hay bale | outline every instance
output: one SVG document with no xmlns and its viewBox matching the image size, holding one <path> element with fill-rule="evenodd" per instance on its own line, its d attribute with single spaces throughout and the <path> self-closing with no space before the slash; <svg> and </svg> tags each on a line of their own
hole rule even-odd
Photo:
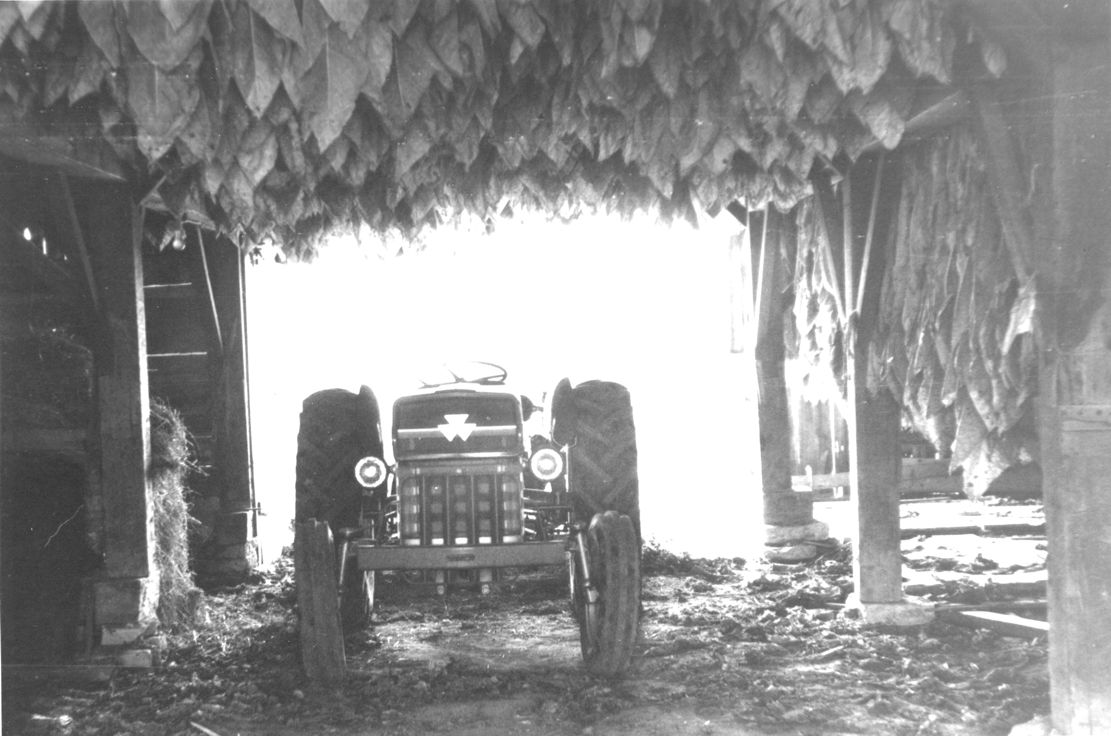
<svg viewBox="0 0 1111 736">
<path fill-rule="evenodd" d="M 186 478 L 189 471 L 194 467 L 192 445 L 187 429 L 179 413 L 158 397 L 151 400 L 151 457 L 150 470 L 152 514 L 155 534 L 154 558 L 160 573 L 160 593 L 158 616 L 162 624 L 172 626 L 189 622 L 196 607 L 194 578 L 190 568 L 188 534 L 191 521 Z"/>
</svg>

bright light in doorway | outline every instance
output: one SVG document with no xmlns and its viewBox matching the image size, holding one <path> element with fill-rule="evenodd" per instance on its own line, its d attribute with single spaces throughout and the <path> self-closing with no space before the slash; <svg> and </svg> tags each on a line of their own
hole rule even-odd
<svg viewBox="0 0 1111 736">
<path fill-rule="evenodd" d="M 698 230 L 686 225 L 661 226 L 647 219 L 585 218 L 569 224 L 535 220 L 501 223 L 491 235 L 480 228 L 444 228 L 424 234 L 421 250 L 398 257 L 381 256 L 398 248 L 362 247 L 354 236 L 332 243 L 312 265 L 263 263 L 251 270 L 248 281 L 256 484 L 263 507 L 283 530 L 291 517 L 298 412 L 303 398 L 322 388 L 372 386 L 387 418 L 394 398 L 416 387 L 416 377 L 430 367 L 455 360 L 487 360 L 507 367 L 512 384 L 539 404 L 564 375 L 575 383 L 595 378 L 623 382 L 632 392 L 636 420 L 644 533 L 672 548 L 698 555 L 743 555 L 760 542 L 758 464 L 749 417 L 754 417 L 743 356 L 730 354 L 728 240 L 738 227 L 727 214 Z"/>
</svg>

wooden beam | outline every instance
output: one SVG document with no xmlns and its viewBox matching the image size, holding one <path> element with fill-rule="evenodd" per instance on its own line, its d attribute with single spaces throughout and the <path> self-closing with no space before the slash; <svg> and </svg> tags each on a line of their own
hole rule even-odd
<svg viewBox="0 0 1111 736">
<path fill-rule="evenodd" d="M 99 128 L 91 127 L 86 133 L 64 136 L 36 129 L 17 119 L 5 115 L 0 117 L 0 154 L 25 162 L 53 168 L 71 176 L 123 183 L 128 179 L 122 166 L 103 138 Z"/>
<path fill-rule="evenodd" d="M 955 90 L 944 86 L 924 93 L 921 109 L 912 115 L 905 125 L 901 143 L 924 137 L 968 118 L 971 113 L 971 105 L 968 95 L 962 90 Z M 877 138 L 862 149 L 862 154 L 878 153 L 887 149 Z"/>
<path fill-rule="evenodd" d="M 1050 629 L 1048 622 L 1023 617 L 1013 614 L 981 610 L 945 612 L 944 618 L 954 623 L 977 628 L 987 628 L 1005 636 L 1027 639 L 1047 635 Z"/>
<path fill-rule="evenodd" d="M 211 271 L 209 267 L 205 244 L 202 230 L 200 226 L 194 225 L 195 234 L 200 261 L 199 266 L 203 274 L 206 295 L 210 310 L 214 331 L 216 346 L 218 355 L 222 355 L 224 351 L 224 342 L 221 330 L 220 317 L 213 288 L 213 283 Z"/>
<path fill-rule="evenodd" d="M 1045 524 L 1001 523 L 990 523 L 979 525 L 965 525 L 922 527 L 911 527 L 901 530 L 901 539 L 911 539 L 921 536 L 949 536 L 966 535 L 989 536 L 1035 536 L 1044 535 L 1046 530 Z"/>
<path fill-rule="evenodd" d="M 885 161 L 885 152 L 881 151 L 877 160 L 867 228 L 860 272 L 859 286 L 857 292 L 854 308 L 855 313 L 859 314 L 862 310 L 873 243 L 874 234 Z"/>
</svg>

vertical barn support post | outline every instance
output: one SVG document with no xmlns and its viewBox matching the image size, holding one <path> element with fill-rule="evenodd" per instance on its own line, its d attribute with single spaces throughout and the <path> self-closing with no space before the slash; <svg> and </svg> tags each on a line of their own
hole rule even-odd
<svg viewBox="0 0 1111 736">
<path fill-rule="evenodd" d="M 346 676 L 345 652 L 339 610 L 335 563 L 335 550 L 329 525 L 325 522 L 309 519 L 296 525 L 294 550 L 295 558 L 295 575 L 300 623 L 302 665 L 308 679 L 319 684 L 340 683 Z"/>
<path fill-rule="evenodd" d="M 102 576 L 94 582 L 94 620 L 100 631 L 102 645 L 127 645 L 139 638 L 155 623 L 158 594 L 158 571 L 153 560 L 153 533 L 150 488 L 147 476 L 150 448 L 149 405 L 141 245 L 142 217 L 125 187 L 99 183 L 85 188 L 84 215 L 104 320 L 103 333 L 95 352 L 101 499 L 100 517 L 104 527 L 104 560 Z"/>
<path fill-rule="evenodd" d="M 812 495 L 794 491 L 791 483 L 792 447 L 789 404 L 785 378 L 785 351 L 782 322 L 782 287 L 784 279 L 779 251 L 781 238 L 789 236 L 784 232 L 785 218 L 769 209 L 752 217 L 752 232 L 760 232 L 760 257 L 754 260 L 759 271 L 754 282 L 760 286 L 755 302 L 758 306 L 755 322 L 756 340 L 755 353 L 759 399 L 758 406 L 761 467 L 764 507 L 765 537 L 768 558 L 777 561 L 797 561 L 811 559 L 819 552 L 813 543 L 829 537 L 828 525 L 814 519 Z"/>
<path fill-rule="evenodd" d="M 1074 736 L 1111 733 L 1111 550 L 1111 368 L 1111 154 L 1111 86 L 1107 72 L 1111 59 L 1108 14 L 1104 5 L 1101 24 L 1084 19 L 1094 13 L 1059 11 L 1057 20 L 1072 27 L 1057 28 L 1052 74 L 1052 207 L 1044 258 L 1039 264 L 1039 312 L 1042 330 L 1039 411 L 1049 552 L 1048 565 L 1049 663 L 1053 726 L 1058 733 Z"/>
<path fill-rule="evenodd" d="M 855 531 L 853 538 L 853 567 L 854 589 L 850 604 L 859 610 L 866 624 L 907 626 L 925 624 L 933 618 L 933 608 L 907 600 L 903 595 L 899 503 L 901 405 L 885 387 L 872 392 L 868 386 L 868 346 L 878 318 L 880 277 L 886 264 L 883 257 L 872 258 L 872 244 L 879 207 L 879 184 L 884 162 L 880 156 L 872 171 L 862 165 L 855 173 L 869 173 L 873 184 L 873 195 L 865 210 L 863 202 L 851 203 L 847 186 L 843 189 L 842 229 L 845 287 L 844 303 L 849 311 L 845 325 L 846 422 L 848 431 L 850 491 Z M 859 281 L 862 289 L 870 283 L 876 285 L 867 292 L 854 290 L 856 222 L 867 216 L 864 251 L 869 260 L 862 260 Z M 846 186 L 854 172 L 848 173 L 845 180 Z"/>
<path fill-rule="evenodd" d="M 216 459 L 221 487 L 221 513 L 216 526 L 216 543 L 219 547 L 215 563 L 219 569 L 212 571 L 220 575 L 241 576 L 261 562 L 257 538 L 257 512 L 253 484 L 250 427 L 249 394 L 247 386 L 247 343 L 245 323 L 244 253 L 233 243 L 222 237 L 208 243 L 206 260 L 212 267 L 212 291 L 223 345 L 218 363 L 218 374 L 214 376 L 219 404 L 215 410 Z"/>
</svg>

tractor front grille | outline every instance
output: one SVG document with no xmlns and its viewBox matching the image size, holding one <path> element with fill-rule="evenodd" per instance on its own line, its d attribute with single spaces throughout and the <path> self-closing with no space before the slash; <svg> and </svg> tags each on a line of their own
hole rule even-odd
<svg viewBox="0 0 1111 736">
<path fill-rule="evenodd" d="M 399 500 L 401 539 L 403 545 L 440 546 L 475 545 L 518 542 L 522 540 L 523 515 L 522 492 L 522 466 L 517 459 L 493 463 L 471 464 L 457 463 L 400 467 Z"/>
</svg>

